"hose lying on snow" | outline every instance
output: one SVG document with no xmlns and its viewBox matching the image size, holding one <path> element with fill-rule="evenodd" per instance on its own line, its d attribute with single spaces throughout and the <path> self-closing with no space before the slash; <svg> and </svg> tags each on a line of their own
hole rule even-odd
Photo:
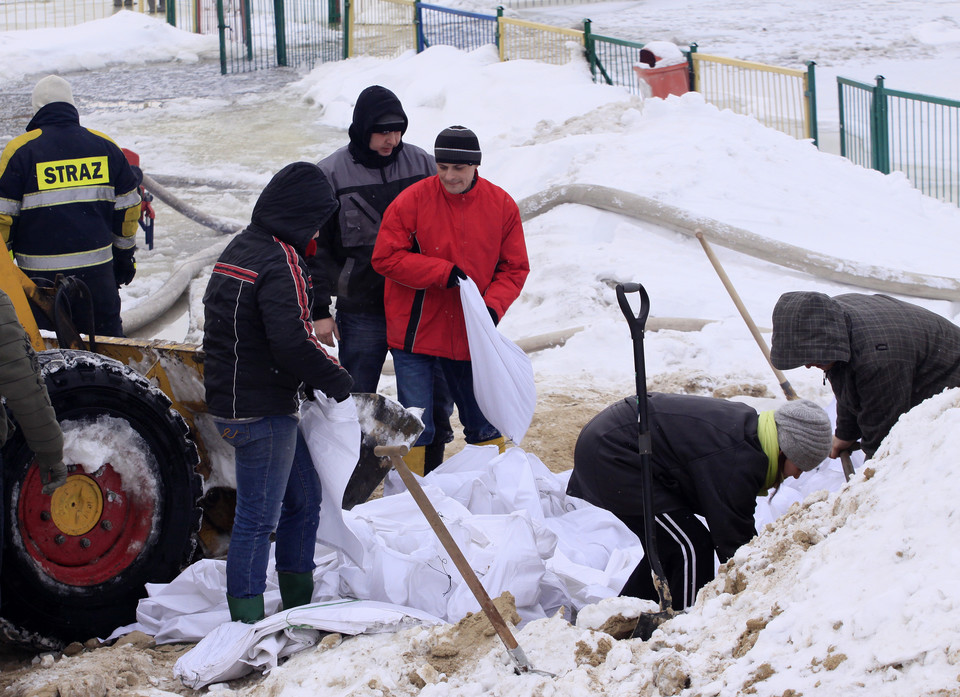
<svg viewBox="0 0 960 697">
<path fill-rule="evenodd" d="M 819 278 L 876 291 L 929 299 L 955 301 L 960 300 L 960 279 L 916 273 L 844 260 L 760 236 L 742 229 L 707 218 L 698 217 L 688 212 L 650 198 L 602 186 L 582 184 L 571 184 L 553 187 L 528 197 L 518 203 L 523 221 L 541 214 L 563 203 L 573 203 L 628 215 L 692 237 L 700 230 L 711 242 L 745 254 Z"/>
<path fill-rule="evenodd" d="M 518 201 L 522 219 L 526 221 L 564 203 L 580 204 L 629 216 L 693 237 L 700 231 L 712 242 L 738 252 L 823 279 L 875 291 L 936 300 L 960 301 L 960 279 L 929 275 L 852 262 L 777 241 L 708 218 L 704 218 L 644 196 L 602 186 L 585 184 L 570 184 L 553 187 Z M 192 257 L 174 271 L 169 280 L 148 300 L 121 314 L 126 333 L 132 333 L 158 318 L 172 306 L 189 285 L 190 281 L 216 260 L 227 241 L 222 241 Z M 163 202 L 192 220 L 220 233 L 232 235 L 240 229 L 235 223 L 208 215 L 173 195 L 153 178 L 144 174 L 144 186 Z M 683 327 L 693 329 L 707 320 L 690 320 L 696 324 Z"/>
</svg>

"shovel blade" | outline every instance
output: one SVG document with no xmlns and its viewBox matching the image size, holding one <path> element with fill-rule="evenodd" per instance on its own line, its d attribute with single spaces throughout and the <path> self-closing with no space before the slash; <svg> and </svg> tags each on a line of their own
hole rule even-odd
<svg viewBox="0 0 960 697">
<path fill-rule="evenodd" d="M 390 462 L 374 454 L 374 448 L 379 445 L 406 445 L 410 448 L 422 432 L 424 426 L 418 415 L 404 408 L 399 402 L 375 393 L 353 393 L 361 430 L 361 439 L 359 460 L 345 490 L 342 504 L 343 510 L 349 510 L 355 506 L 366 501 L 383 480 L 390 469 Z"/>
<path fill-rule="evenodd" d="M 662 624 L 672 618 L 676 614 L 671 610 L 652 613 L 640 613 L 636 628 L 630 638 L 638 638 L 642 641 L 646 641 L 650 639 L 655 630 Z"/>
</svg>

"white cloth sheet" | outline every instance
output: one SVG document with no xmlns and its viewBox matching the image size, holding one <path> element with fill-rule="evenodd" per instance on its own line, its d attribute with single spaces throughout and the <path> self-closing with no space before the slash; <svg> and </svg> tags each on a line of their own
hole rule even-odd
<svg viewBox="0 0 960 697">
<path fill-rule="evenodd" d="M 475 398 L 485 418 L 507 438 L 519 446 L 531 422 L 536 404 L 536 391 L 534 375 L 530 359 L 518 346 L 501 334 L 494 324 L 476 285 L 470 278 L 460 282 L 461 298 L 470 352 Z"/>
</svg>

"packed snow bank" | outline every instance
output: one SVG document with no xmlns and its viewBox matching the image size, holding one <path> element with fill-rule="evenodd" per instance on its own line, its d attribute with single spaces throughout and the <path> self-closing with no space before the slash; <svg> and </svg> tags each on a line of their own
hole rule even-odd
<svg viewBox="0 0 960 697">
<path fill-rule="evenodd" d="M 515 675 L 503 647 L 491 640 L 467 661 L 448 660 L 442 672 L 434 665 L 451 627 L 417 628 L 400 633 L 392 643 L 385 635 L 354 637 L 332 650 L 307 651 L 292 658 L 262 682 L 235 693 L 350 695 L 359 686 L 396 695 L 515 695 L 548 694 L 554 697 L 664 695 L 705 695 L 869 694 L 873 697 L 944 694 L 956 689 L 960 648 L 955 628 L 960 622 L 960 587 L 955 581 L 960 518 L 955 511 L 960 492 L 960 479 L 949 476 L 960 445 L 960 389 L 951 390 L 927 401 L 900 419 L 876 456 L 836 493 L 813 493 L 736 554 L 688 612 L 663 625 L 650 641 L 614 640 L 607 634 L 567 623 L 559 616 L 529 622 L 516 636 L 533 665 L 558 676 Z M 599 620 L 631 609 L 625 599 L 610 599 L 580 613 Z"/>
</svg>

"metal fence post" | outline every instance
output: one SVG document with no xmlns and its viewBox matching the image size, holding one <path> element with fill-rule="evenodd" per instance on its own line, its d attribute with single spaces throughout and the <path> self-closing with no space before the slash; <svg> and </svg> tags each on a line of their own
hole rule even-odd
<svg viewBox="0 0 960 697">
<path fill-rule="evenodd" d="M 286 48 L 285 21 L 285 15 L 284 0 L 274 0 L 275 39 L 276 41 L 276 57 L 277 65 L 284 66 L 288 66 Z"/>
<path fill-rule="evenodd" d="M 843 84 L 838 76 L 837 86 L 838 88 L 838 104 L 840 153 L 841 157 L 848 157 L 846 143 L 846 130 L 845 105 Z"/>
<path fill-rule="evenodd" d="M 221 71 L 221 75 L 227 75 L 226 39 L 225 30 L 226 28 L 224 16 L 223 0 L 217 0 L 218 35 L 219 39 L 219 52 Z M 168 0 L 170 6 L 176 5 L 174 0 Z"/>
<path fill-rule="evenodd" d="M 416 52 L 420 53 L 424 51 L 426 47 L 426 40 L 424 34 L 423 26 L 422 9 L 420 0 L 416 0 L 414 4 L 414 17 L 416 36 Z"/>
<path fill-rule="evenodd" d="M 815 68 L 815 61 L 807 61 L 807 91 L 805 94 L 807 101 L 809 123 L 808 128 L 808 135 L 812 140 L 815 147 L 819 147 L 818 138 L 818 129 L 816 91 Z"/>
<path fill-rule="evenodd" d="M 342 59 L 348 59 L 350 55 L 350 41 L 352 6 L 352 0 L 344 0 L 344 10 L 342 26 L 343 35 L 342 46 L 343 46 L 342 55 Z"/>
<path fill-rule="evenodd" d="M 596 82 L 596 67 L 597 61 L 594 42 L 591 33 L 591 28 L 592 22 L 588 17 L 583 20 L 584 45 L 591 74 L 594 82 Z"/>
<path fill-rule="evenodd" d="M 876 78 L 876 86 L 873 93 L 872 116 L 873 131 L 871 141 L 873 152 L 873 168 L 885 174 L 890 174 L 889 138 L 888 125 L 887 100 L 884 85 L 885 78 L 879 74 Z"/>
<path fill-rule="evenodd" d="M 688 75 L 689 89 L 692 91 L 697 91 L 697 78 L 694 58 L 694 54 L 697 52 L 698 46 L 697 42 L 692 42 L 689 46 L 689 51 L 686 56 L 688 64 Z"/>
<path fill-rule="evenodd" d="M 495 41 L 498 53 L 501 61 L 504 60 L 501 44 L 501 24 L 500 20 L 503 16 L 504 9 L 502 5 L 496 8 L 497 16 L 497 27 L 495 33 Z"/>
</svg>

